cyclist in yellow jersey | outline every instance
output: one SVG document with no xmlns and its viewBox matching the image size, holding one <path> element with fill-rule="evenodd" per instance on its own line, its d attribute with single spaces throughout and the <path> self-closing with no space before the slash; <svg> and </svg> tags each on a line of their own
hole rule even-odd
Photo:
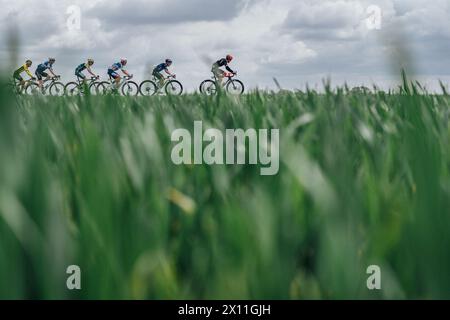
<svg viewBox="0 0 450 320">
<path fill-rule="evenodd" d="M 30 80 L 35 80 L 35 79 L 29 70 L 29 66 L 30 68 L 32 64 L 32 61 L 31 60 L 27 60 L 24 65 L 21 66 L 21 67 L 14 71 L 13 76 L 13 78 L 19 81 L 20 83 L 21 90 L 23 90 L 24 89 L 25 81 L 20 74 L 24 72 L 28 73 L 26 74 L 32 79 Z"/>
</svg>

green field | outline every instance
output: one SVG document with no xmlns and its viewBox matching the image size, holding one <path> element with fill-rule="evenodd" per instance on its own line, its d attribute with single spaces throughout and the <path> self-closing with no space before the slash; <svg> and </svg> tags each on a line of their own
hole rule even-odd
<svg viewBox="0 0 450 320">
<path fill-rule="evenodd" d="M 85 97 L 81 98 L 12 96 L 1 85 L 0 102 L 0 298 L 81 299 L 191 299 L 248 298 L 253 299 L 450 298 L 450 203 L 449 96 L 445 93 L 434 96 L 406 83 L 396 92 L 367 92 L 325 88 L 323 92 L 251 92 L 238 98 L 224 95 L 209 97 L 192 94 L 179 97 Z M 280 128 L 280 169 L 276 176 L 260 176 L 260 165 L 174 165 L 170 157 L 173 144 L 170 139 L 174 128 L 191 128 L 196 119 L 213 128 Z M 372 264 L 381 266 L 383 289 L 371 291 L 366 288 L 366 268 Z M 77 264 L 82 269 L 81 290 L 69 291 L 66 287 L 66 267 Z"/>
</svg>

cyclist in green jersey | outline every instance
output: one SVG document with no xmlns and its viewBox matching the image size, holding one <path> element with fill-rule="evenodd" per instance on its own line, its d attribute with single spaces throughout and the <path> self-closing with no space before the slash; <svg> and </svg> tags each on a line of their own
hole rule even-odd
<svg viewBox="0 0 450 320">
<path fill-rule="evenodd" d="M 97 77 L 97 75 L 92 72 L 91 68 L 94 63 L 94 60 L 90 58 L 88 58 L 86 63 L 83 63 L 77 66 L 77 67 L 75 70 L 75 75 L 85 81 L 86 77 L 82 72 L 85 70 L 87 70 L 89 74 L 90 74 L 94 77 Z"/>
</svg>

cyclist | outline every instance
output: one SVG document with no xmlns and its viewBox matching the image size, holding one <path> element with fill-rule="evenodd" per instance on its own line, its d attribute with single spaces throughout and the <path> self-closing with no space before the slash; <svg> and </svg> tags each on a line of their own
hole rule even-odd
<svg viewBox="0 0 450 320">
<path fill-rule="evenodd" d="M 228 65 L 233 59 L 233 57 L 229 54 L 225 56 L 227 57 L 217 60 L 212 66 L 212 72 L 219 81 L 221 85 L 224 77 L 224 75 L 225 71 L 219 68 L 225 66 L 226 70 L 234 74 L 236 74 Z"/>
<path fill-rule="evenodd" d="M 165 78 L 164 77 L 161 73 L 163 71 L 167 74 L 176 78 L 176 75 L 170 72 L 168 69 L 172 64 L 173 63 L 171 59 L 166 59 L 165 62 L 162 63 L 157 65 L 153 70 L 152 75 L 156 77 L 158 80 L 159 89 L 163 87 Z"/>
<path fill-rule="evenodd" d="M 83 63 L 78 66 L 75 70 L 75 75 L 83 80 L 83 83 L 86 79 L 86 77 L 82 72 L 85 70 L 87 70 L 89 74 L 94 77 L 97 77 L 97 75 L 92 72 L 91 68 L 94 63 L 94 60 L 90 58 L 88 58 L 86 63 Z"/>
<path fill-rule="evenodd" d="M 21 91 L 24 89 L 25 83 L 24 79 L 22 78 L 20 74 L 24 72 L 28 73 L 26 74 L 32 79 L 30 80 L 35 80 L 35 79 L 29 69 L 30 66 L 31 68 L 32 62 L 31 60 L 26 60 L 25 64 L 21 66 L 21 67 L 14 71 L 13 76 L 13 78 L 20 82 L 20 89 Z"/>
<path fill-rule="evenodd" d="M 44 72 L 48 69 L 50 73 L 51 73 L 53 77 L 57 77 L 53 71 L 53 65 L 55 62 L 55 58 L 49 58 L 48 61 L 42 62 L 44 63 L 39 64 L 35 72 L 35 73 L 37 77 L 40 89 L 42 89 L 43 85 L 43 78 L 47 78 L 45 80 L 49 79 L 48 73 Z"/>
<path fill-rule="evenodd" d="M 120 61 L 120 62 L 115 63 L 109 68 L 107 74 L 115 80 L 115 86 L 117 90 L 118 88 L 120 83 L 121 77 L 117 72 L 119 70 L 120 70 L 127 76 L 131 78 L 134 75 L 130 75 L 124 68 L 124 67 L 127 63 L 127 59 L 123 58 Z"/>
</svg>

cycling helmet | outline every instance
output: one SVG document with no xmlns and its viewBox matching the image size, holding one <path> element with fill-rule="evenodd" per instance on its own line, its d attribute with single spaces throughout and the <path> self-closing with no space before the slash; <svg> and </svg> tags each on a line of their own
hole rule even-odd
<svg viewBox="0 0 450 320">
<path fill-rule="evenodd" d="M 26 62 L 25 63 L 30 66 L 32 65 L 32 61 L 30 60 L 26 60 Z"/>
<path fill-rule="evenodd" d="M 231 62 L 233 60 L 233 56 L 229 54 L 226 56 L 226 58 L 227 62 Z"/>
<path fill-rule="evenodd" d="M 48 62 L 55 62 L 56 61 L 55 58 L 50 57 L 48 60 L 50 61 Z"/>
<path fill-rule="evenodd" d="M 171 59 L 167 59 L 165 60 L 166 64 L 172 64 L 172 60 Z"/>
<path fill-rule="evenodd" d="M 127 59 L 123 58 L 120 60 L 120 62 L 122 65 L 126 65 L 127 63 Z"/>
<path fill-rule="evenodd" d="M 93 65 L 94 64 L 94 60 L 92 58 L 88 58 L 87 60 L 88 64 Z"/>
</svg>

